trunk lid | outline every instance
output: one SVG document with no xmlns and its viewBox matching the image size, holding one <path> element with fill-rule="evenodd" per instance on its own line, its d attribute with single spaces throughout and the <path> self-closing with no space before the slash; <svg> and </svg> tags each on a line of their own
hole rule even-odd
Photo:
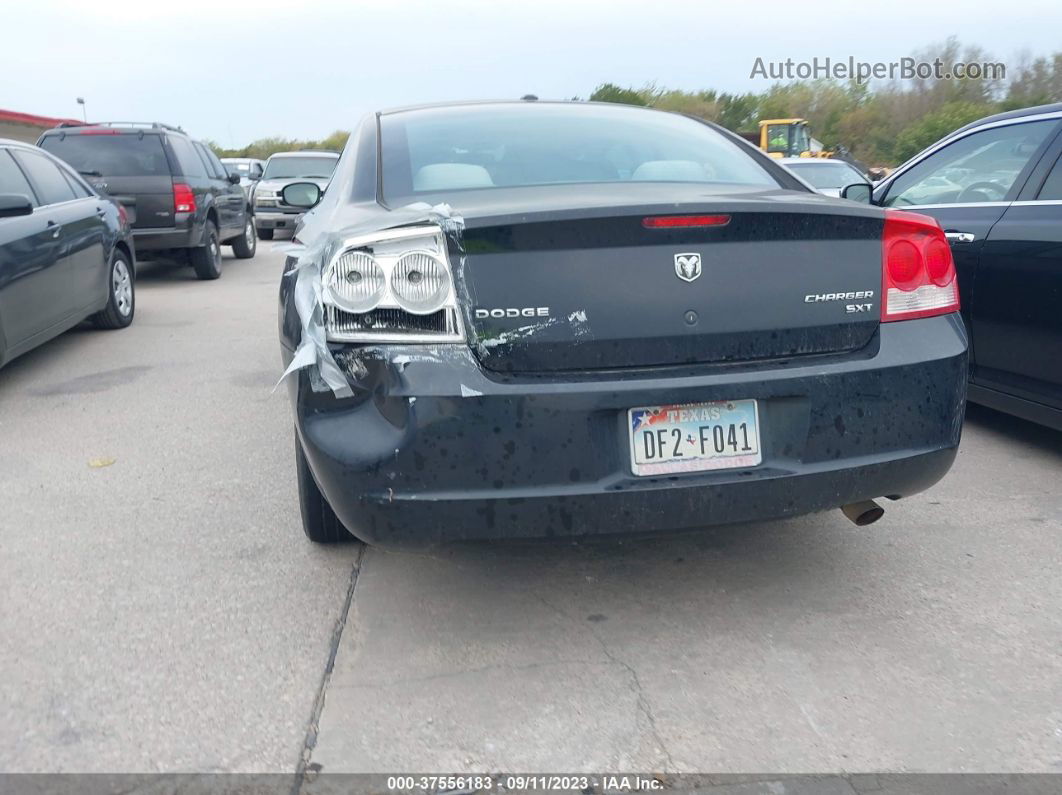
<svg viewBox="0 0 1062 795">
<path fill-rule="evenodd" d="M 174 223 L 173 180 L 170 176 L 117 176 L 105 178 L 87 177 L 88 181 L 102 193 L 110 196 L 126 208 L 131 226 L 135 228 L 157 228 L 172 227 Z"/>
<path fill-rule="evenodd" d="M 469 303 L 468 320 L 473 349 L 485 368 L 502 372 L 541 372 L 747 361 L 857 350 L 869 343 L 879 324 L 882 211 L 808 194 L 779 191 L 710 195 L 704 187 L 664 186 L 669 197 L 683 199 L 667 203 L 650 201 L 661 186 L 645 189 L 645 202 L 618 202 L 613 196 L 594 205 L 592 196 L 565 196 L 566 207 L 542 208 L 542 201 L 521 207 L 495 203 L 491 216 L 466 209 L 465 262 L 459 281 Z M 697 228 L 645 228 L 642 220 L 650 216 L 728 214 L 726 225 Z"/>
<path fill-rule="evenodd" d="M 40 141 L 41 147 L 70 164 L 99 192 L 116 200 L 126 208 L 131 226 L 135 228 L 164 228 L 174 226 L 173 181 L 172 172 L 159 132 L 112 130 L 80 132 L 75 130 L 46 134 Z"/>
</svg>

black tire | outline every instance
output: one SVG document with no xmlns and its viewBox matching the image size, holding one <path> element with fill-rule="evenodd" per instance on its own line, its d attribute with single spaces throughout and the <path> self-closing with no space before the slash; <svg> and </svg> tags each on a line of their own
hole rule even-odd
<svg viewBox="0 0 1062 795">
<path fill-rule="evenodd" d="M 245 220 L 245 226 L 244 233 L 240 236 L 229 241 L 232 247 L 234 255 L 240 259 L 246 259 L 253 258 L 256 252 L 257 238 L 255 232 L 253 216 L 248 215 Z"/>
<path fill-rule="evenodd" d="M 216 224 L 207 220 L 204 232 L 204 245 L 190 250 L 190 262 L 198 278 L 202 280 L 211 280 L 219 278 L 221 274 L 222 262 L 221 245 Z"/>
<path fill-rule="evenodd" d="M 308 466 L 301 446 L 296 433 L 295 448 L 299 501 L 304 533 L 312 542 L 322 544 L 331 544 L 354 540 L 354 536 L 342 524 L 319 489 Z"/>
<path fill-rule="evenodd" d="M 94 324 L 100 329 L 120 329 L 131 325 L 135 310 L 135 273 L 129 257 L 122 251 L 116 250 L 112 258 L 107 274 L 108 301 L 106 307 L 91 318 Z"/>
<path fill-rule="evenodd" d="M 264 240 L 274 240 L 274 229 L 261 228 L 257 230 L 258 238 Z"/>
</svg>

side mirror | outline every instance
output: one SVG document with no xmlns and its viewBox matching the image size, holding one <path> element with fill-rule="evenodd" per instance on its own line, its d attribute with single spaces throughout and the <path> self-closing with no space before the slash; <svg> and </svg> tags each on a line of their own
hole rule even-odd
<svg viewBox="0 0 1062 795">
<path fill-rule="evenodd" d="M 314 207 L 321 199 L 323 192 L 317 184 L 310 182 L 295 182 L 284 187 L 281 192 L 282 200 L 290 206 L 308 209 Z"/>
<path fill-rule="evenodd" d="M 23 194 L 0 194 L 0 218 L 9 217 L 23 216 L 32 214 L 34 207 L 29 197 Z"/>
<path fill-rule="evenodd" d="M 227 175 L 228 182 L 234 185 L 240 184 L 241 180 L 241 176 L 238 172 L 234 171 L 230 171 Z"/>
<path fill-rule="evenodd" d="M 846 185 L 841 191 L 840 196 L 845 199 L 862 203 L 871 204 L 872 190 L 870 184 L 863 182 Z"/>
</svg>

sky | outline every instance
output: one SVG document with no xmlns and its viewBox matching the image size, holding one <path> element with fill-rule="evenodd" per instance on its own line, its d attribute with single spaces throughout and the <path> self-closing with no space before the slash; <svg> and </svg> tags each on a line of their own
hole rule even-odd
<svg viewBox="0 0 1062 795">
<path fill-rule="evenodd" d="M 1036 56 L 1062 50 L 1062 5 L 1056 0 L 965 0 L 961 2 L 764 2 L 541 0 L 404 0 L 259 0 L 243 2 L 220 0 L 107 0 L 40 0 L 30 3 L 1 0 L 0 108 L 50 116 L 81 117 L 75 97 L 85 97 L 89 119 L 155 121 L 179 124 L 193 135 L 233 148 L 265 136 L 320 138 L 337 129 L 349 129 L 365 114 L 381 108 L 458 99 L 516 98 L 531 92 L 543 98 L 587 97 L 602 81 L 638 87 L 648 83 L 687 90 L 707 88 L 733 92 L 762 91 L 771 81 L 749 76 L 757 57 L 772 61 L 832 58 L 890 62 L 949 36 L 982 47 L 1013 70 L 1023 53 Z"/>
</svg>

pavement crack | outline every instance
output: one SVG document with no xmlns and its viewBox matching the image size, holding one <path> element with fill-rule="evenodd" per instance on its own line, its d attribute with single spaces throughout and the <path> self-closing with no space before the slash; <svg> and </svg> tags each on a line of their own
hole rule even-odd
<svg viewBox="0 0 1062 795">
<path fill-rule="evenodd" d="M 350 689 L 364 689 L 375 690 L 431 682 L 496 671 L 511 671 L 515 672 L 562 666 L 602 666 L 601 661 L 587 660 L 573 660 L 560 659 L 522 664 L 500 663 L 486 665 L 474 668 L 462 669 L 418 677 L 403 678 L 385 682 L 359 682 L 342 687 Z"/>
<path fill-rule="evenodd" d="M 597 641 L 607 659 L 627 672 L 632 682 L 632 690 L 636 697 L 636 705 L 649 727 L 650 733 L 666 759 L 666 767 L 662 772 L 676 772 L 676 763 L 656 723 L 656 719 L 637 672 L 632 665 L 615 654 L 593 625 L 580 622 L 541 595 L 536 595 L 542 603 L 560 616 L 586 631 Z"/>
<path fill-rule="evenodd" d="M 332 633 L 327 660 L 315 697 L 303 745 L 297 762 L 291 794 L 300 795 L 308 771 L 312 770 L 311 758 L 318 739 L 319 721 L 323 710 L 326 694 L 334 668 L 335 660 L 345 627 L 353 605 L 355 591 L 365 552 L 365 546 L 361 545 L 352 565 L 348 586 L 343 604 Z"/>
</svg>

